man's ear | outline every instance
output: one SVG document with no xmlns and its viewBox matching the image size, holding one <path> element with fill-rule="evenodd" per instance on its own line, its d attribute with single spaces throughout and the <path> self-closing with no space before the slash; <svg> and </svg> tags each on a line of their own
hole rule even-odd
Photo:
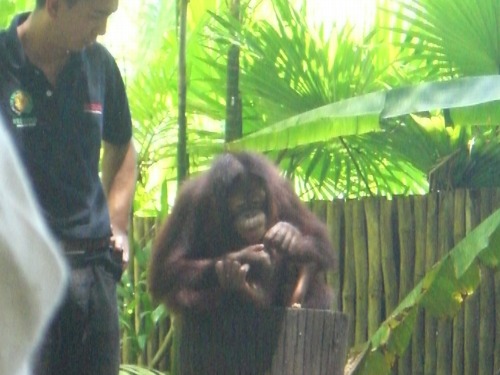
<svg viewBox="0 0 500 375">
<path fill-rule="evenodd" d="M 51 17 L 56 17 L 59 10 L 60 4 L 61 1 L 65 1 L 63 0 L 46 0 L 45 7 L 46 10 Z"/>
</svg>

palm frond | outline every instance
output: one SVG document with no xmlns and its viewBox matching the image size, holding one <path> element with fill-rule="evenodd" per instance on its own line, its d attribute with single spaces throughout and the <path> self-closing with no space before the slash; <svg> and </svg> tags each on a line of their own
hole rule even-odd
<svg viewBox="0 0 500 375">
<path fill-rule="evenodd" d="M 397 11 L 391 14 L 410 25 L 410 31 L 400 30 L 409 36 L 404 46 L 422 53 L 421 57 L 436 62 L 455 67 L 458 73 L 462 75 L 475 75 L 498 74 L 500 65 L 500 50 L 499 37 L 500 5 L 497 0 L 465 1 L 443 0 L 438 1 L 428 0 L 414 0 L 410 1 L 394 0 L 400 6 Z"/>
</svg>

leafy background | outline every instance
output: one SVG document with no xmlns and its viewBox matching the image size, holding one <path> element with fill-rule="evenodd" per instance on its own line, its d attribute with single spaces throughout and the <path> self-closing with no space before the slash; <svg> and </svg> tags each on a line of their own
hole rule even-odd
<svg viewBox="0 0 500 375">
<path fill-rule="evenodd" d="M 471 1 L 439 0 L 379 0 L 361 28 L 348 22 L 312 22 L 306 2 L 278 0 L 241 1 L 241 22 L 235 21 L 229 14 L 226 2 L 193 0 L 189 2 L 187 25 L 187 150 L 190 175 L 205 169 L 214 155 L 225 149 L 245 148 L 267 153 L 295 184 L 298 194 L 305 200 L 420 194 L 456 188 L 495 187 L 499 185 L 498 104 L 500 100 L 498 74 L 500 66 L 499 26 L 500 4 L 494 0 Z M 127 25 L 110 25 L 110 34 L 121 34 L 122 38 L 104 40 L 115 53 L 125 78 L 134 122 L 135 140 L 139 153 L 139 176 L 134 206 L 135 217 L 163 219 L 173 203 L 177 187 L 178 103 L 178 22 L 176 2 L 150 0 L 134 4 L 126 14 Z M 122 301 L 122 327 L 129 335 L 127 341 L 138 352 L 143 350 L 154 327 L 169 314 L 151 303 L 145 288 L 145 270 L 151 245 L 147 232 L 133 238 L 136 268 L 125 275 L 120 290 Z M 231 44 L 240 47 L 240 86 L 243 114 L 243 138 L 229 143 L 224 143 L 227 66 L 227 50 Z M 0 0 L 0 24 L 7 25 L 14 12 L 32 8 L 33 0 Z M 388 344 L 378 336 L 369 342 L 371 353 L 379 353 L 376 348 Z M 139 330 L 129 323 L 139 314 L 142 323 Z M 421 306 L 420 296 L 412 295 L 410 304 Z M 492 232 L 479 230 L 487 243 Z M 127 373 L 147 370 L 124 366 Z M 129 38 L 128 25 L 139 31 Z"/>
</svg>

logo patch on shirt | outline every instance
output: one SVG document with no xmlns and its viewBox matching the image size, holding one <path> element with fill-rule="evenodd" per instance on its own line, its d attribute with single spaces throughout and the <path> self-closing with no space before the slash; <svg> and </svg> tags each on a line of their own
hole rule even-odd
<svg viewBox="0 0 500 375">
<path fill-rule="evenodd" d="M 103 108 L 101 103 L 93 102 L 95 103 L 88 103 L 84 105 L 84 112 L 88 113 L 99 114 L 99 115 L 103 113 L 102 112 Z"/>
<path fill-rule="evenodd" d="M 31 96 L 28 92 L 18 89 L 11 94 L 10 99 L 10 107 L 15 115 L 12 120 L 14 125 L 18 128 L 32 127 L 36 126 L 37 121 L 36 117 L 32 116 L 33 106 L 33 100 Z"/>
<path fill-rule="evenodd" d="M 33 108 L 33 102 L 32 98 L 30 94 L 22 90 L 18 89 L 18 90 L 14 91 L 10 97 L 10 106 L 13 112 L 19 116 L 28 115 L 32 112 Z"/>
</svg>

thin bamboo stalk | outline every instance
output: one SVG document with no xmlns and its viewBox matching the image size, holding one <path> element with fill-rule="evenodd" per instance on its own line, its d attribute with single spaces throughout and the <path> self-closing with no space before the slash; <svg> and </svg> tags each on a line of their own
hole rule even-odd
<svg viewBox="0 0 500 375">
<path fill-rule="evenodd" d="M 478 345 L 479 319 L 478 319 L 480 312 L 479 306 L 480 298 L 480 293 L 478 289 L 476 292 L 465 301 L 464 320 L 464 374 L 478 374 L 478 362 L 479 358 L 478 353 Z M 467 192 L 466 209 L 466 229 L 467 233 L 477 226 L 480 220 L 480 198 L 478 191 L 468 190 Z"/>
<path fill-rule="evenodd" d="M 494 367 L 496 371 L 500 371 L 500 272 L 496 272 L 494 276 L 495 290 L 495 334 L 494 357 Z M 495 189 L 494 194 L 492 205 L 497 209 L 500 207 L 500 189 Z"/>
<path fill-rule="evenodd" d="M 158 352 L 161 348 L 161 344 L 167 335 L 169 331 L 169 321 L 170 320 L 166 319 L 159 322 L 157 329 L 158 332 L 157 353 L 155 353 L 153 358 L 155 358 Z M 170 352 L 168 351 L 157 364 L 156 368 L 161 371 L 165 371 L 169 370 L 170 356 Z"/>
<path fill-rule="evenodd" d="M 328 202 L 324 201 L 314 201 L 311 206 L 311 210 L 315 215 L 318 219 L 325 223 L 326 221 L 326 211 Z"/>
<path fill-rule="evenodd" d="M 343 232 L 344 202 L 339 201 L 337 200 L 327 206 L 326 217 L 327 226 L 334 251 L 337 253 L 338 259 L 338 269 L 328 273 L 327 278 L 329 285 L 332 287 L 336 294 L 333 303 L 332 307 L 334 311 L 341 311 L 342 309 L 340 294 L 342 287 L 342 273 L 343 255 L 341 251 L 345 246 Z"/>
<path fill-rule="evenodd" d="M 436 255 L 438 243 L 438 197 L 436 193 L 432 193 L 428 195 L 427 208 L 427 224 L 426 251 L 426 270 L 428 270 L 436 263 Z M 426 313 L 425 316 L 425 357 L 424 374 L 429 375 L 435 375 L 436 373 L 437 356 L 436 351 L 437 347 L 436 343 L 437 321 L 435 318 Z"/>
<path fill-rule="evenodd" d="M 371 337 L 379 327 L 382 321 L 382 302 L 383 284 L 381 263 L 380 228 L 380 205 L 378 199 L 367 199 L 364 201 L 365 207 L 367 228 L 368 246 L 368 308 L 368 336 Z"/>
<path fill-rule="evenodd" d="M 355 344 L 361 344 L 367 340 L 367 323 L 368 301 L 367 291 L 368 281 L 368 255 L 365 218 L 362 201 L 358 200 L 353 202 L 353 235 L 354 252 L 356 275 L 356 309 L 355 332 Z"/>
<path fill-rule="evenodd" d="M 154 329 L 152 333 L 146 344 L 146 350 L 144 354 L 145 363 L 149 365 L 153 359 L 155 354 L 158 349 L 158 344 L 160 339 L 158 335 L 158 331 Z M 144 219 L 144 226 L 143 239 L 142 243 L 147 243 L 147 241 L 143 241 L 150 238 L 152 229 L 155 228 L 155 218 L 148 217 Z M 147 293 L 147 289 L 141 286 L 141 293 Z M 141 275 L 144 270 L 144 264 L 141 268 Z M 144 322 L 141 321 L 142 326 L 144 326 Z"/>
<path fill-rule="evenodd" d="M 385 298 L 386 312 L 387 317 L 391 313 L 397 305 L 399 291 L 396 268 L 396 262 L 394 256 L 394 237 L 392 219 L 393 221 L 393 200 L 384 200 L 380 201 L 381 207 L 381 215 L 380 219 L 381 225 L 381 242 L 382 270 L 383 274 Z"/>
<path fill-rule="evenodd" d="M 127 339 L 126 332 L 123 332 L 121 336 L 122 336 L 121 345 L 121 363 L 132 363 L 131 360 L 132 360 L 131 355 L 132 350 L 129 339 Z M 135 229 L 136 223 L 139 219 L 132 216 L 130 223 L 130 231 L 132 238 L 136 238 L 135 235 Z M 127 273 L 133 275 L 134 262 L 130 261 L 128 265 Z M 134 259 L 134 249 L 132 245 L 129 253 L 130 259 Z M 128 303 L 130 301 L 124 301 L 124 303 Z M 128 323 L 129 324 L 133 323 L 130 320 Z"/>
<path fill-rule="evenodd" d="M 442 192 L 439 197 L 438 230 L 438 259 L 441 259 L 447 255 L 453 244 L 453 209 L 454 197 L 452 192 Z M 437 328 L 437 353 L 436 374 L 441 375 L 447 375 L 451 374 L 452 368 L 452 321 L 447 317 L 438 318 Z"/>
<path fill-rule="evenodd" d="M 494 276 L 495 290 L 495 334 L 494 355 L 494 367 L 497 372 L 500 371 L 500 272 L 496 272 Z"/>
<path fill-rule="evenodd" d="M 340 237 L 340 227 L 337 225 L 340 219 L 340 215 L 334 215 L 333 206 L 330 202 L 324 201 L 315 201 L 311 207 L 312 212 L 327 226 L 329 237 L 331 241 L 334 253 L 338 258 L 338 253 Z M 329 271 L 326 276 L 328 285 L 332 287 L 334 294 L 333 302 L 331 307 L 333 311 L 340 311 L 338 297 L 338 291 L 340 290 L 339 275 L 339 266 L 334 269 Z"/>
<path fill-rule="evenodd" d="M 415 255 L 414 278 L 414 285 L 418 284 L 424 275 L 425 271 L 426 251 L 425 253 L 427 227 L 426 223 L 427 217 L 427 197 L 423 196 L 414 196 L 414 203 L 415 227 Z M 413 375 L 422 375 L 424 372 L 425 356 L 425 349 L 426 345 L 424 333 L 425 325 L 424 315 L 423 311 L 419 311 L 416 318 L 414 332 L 412 338 L 412 359 Z"/>
<path fill-rule="evenodd" d="M 480 298 L 480 315 L 481 317 L 479 325 L 479 374 L 493 374 L 494 367 L 495 323 L 495 306 L 494 275 L 493 271 L 489 268 L 482 266 L 481 271 Z M 490 189 L 484 189 L 480 191 L 481 197 L 480 209 L 481 221 L 487 218 L 492 212 L 492 198 Z"/>
<path fill-rule="evenodd" d="M 352 201 L 347 201 L 345 205 L 345 228 L 346 236 L 345 234 L 346 241 L 344 263 L 345 270 L 344 272 L 342 296 L 342 302 L 343 312 L 351 319 L 348 332 L 348 347 L 353 347 L 355 336 L 355 329 L 354 331 L 356 314 L 355 307 L 355 293 L 356 289 L 355 270 L 355 264 L 353 238 L 353 208 Z"/>
<path fill-rule="evenodd" d="M 382 269 L 384 284 L 385 300 L 386 316 L 392 313 L 397 305 L 398 300 L 399 286 L 396 263 L 394 245 L 398 242 L 393 239 L 396 233 L 393 222 L 394 218 L 394 205 L 392 200 L 382 199 L 381 202 L 381 249 Z M 395 365 L 390 373 L 397 374 L 397 367 Z"/>
<path fill-rule="evenodd" d="M 415 246 L 415 221 L 413 213 L 412 201 L 410 197 L 400 197 L 395 199 L 397 207 L 398 217 L 398 225 L 400 257 L 400 276 L 399 301 L 402 301 L 413 288 L 414 284 Z M 411 341 L 409 346 L 399 360 L 398 363 L 399 374 L 406 374 L 410 375 L 412 372 L 412 358 Z"/>
<path fill-rule="evenodd" d="M 136 334 L 139 332 L 140 316 L 141 311 L 139 303 L 140 299 L 140 294 L 138 289 L 137 291 L 137 284 L 140 278 L 139 264 L 136 256 L 130 258 L 130 262 L 132 265 L 131 270 L 129 267 L 130 277 L 130 282 L 132 285 L 134 290 L 134 294 L 133 298 L 135 307 L 133 316 L 131 318 L 131 326 L 130 330 L 132 334 Z M 133 231 L 134 238 L 139 239 L 143 239 L 143 219 L 137 219 L 134 226 Z M 130 355 L 130 363 L 141 364 L 141 360 L 137 354 L 136 350 L 131 350 Z"/>
<path fill-rule="evenodd" d="M 463 365 L 464 361 L 464 307 L 457 314 L 453 320 L 453 344 L 452 375 L 464 375 L 464 369 Z M 466 194 L 465 189 L 455 190 L 454 199 L 454 210 L 453 233 L 453 239 L 454 245 L 458 244 L 465 236 L 466 231 L 465 218 Z"/>
<path fill-rule="evenodd" d="M 140 283 L 142 270 L 138 258 L 134 256 L 134 283 L 133 283 L 135 291 L 134 296 L 135 294 L 134 326 L 136 335 L 142 334 L 143 330 L 143 323 L 142 319 L 143 309 L 141 298 L 142 293 L 146 292 L 142 288 Z M 142 219 L 140 222 L 140 225 L 136 225 L 136 231 L 137 237 L 135 238 L 144 239 L 148 234 L 149 228 L 146 219 Z M 147 363 L 146 353 L 143 351 L 137 355 L 137 364 L 142 366 Z"/>
</svg>

